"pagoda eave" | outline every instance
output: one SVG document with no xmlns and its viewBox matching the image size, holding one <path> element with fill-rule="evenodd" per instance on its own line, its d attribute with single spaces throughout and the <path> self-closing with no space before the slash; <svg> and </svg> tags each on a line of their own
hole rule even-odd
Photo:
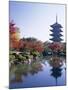
<svg viewBox="0 0 68 90">
<path fill-rule="evenodd" d="M 56 23 L 52 25 L 49 25 L 53 28 L 57 27 L 58 28 L 63 28 L 60 24 Z"/>
<path fill-rule="evenodd" d="M 64 40 L 62 39 L 55 39 L 53 38 L 49 40 L 52 40 L 50 41 L 59 42 Z"/>
<path fill-rule="evenodd" d="M 60 34 L 59 35 L 55 35 L 58 37 L 59 36 L 60 37 L 64 35 Z M 54 34 L 50 34 L 50 36 L 55 36 Z"/>
<path fill-rule="evenodd" d="M 49 31 L 54 32 L 56 30 L 51 30 Z M 64 32 L 62 30 L 58 30 L 60 32 Z"/>
</svg>

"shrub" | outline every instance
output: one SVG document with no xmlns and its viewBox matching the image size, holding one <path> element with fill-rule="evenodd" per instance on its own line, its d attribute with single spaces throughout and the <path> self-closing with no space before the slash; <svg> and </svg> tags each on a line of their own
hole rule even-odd
<svg viewBox="0 0 68 90">
<path fill-rule="evenodd" d="M 18 57 L 18 59 L 22 60 L 26 60 L 26 57 L 19 54 Z"/>
<path fill-rule="evenodd" d="M 33 51 L 32 50 L 31 55 L 35 56 L 39 56 L 39 53 L 37 51 Z"/>
<path fill-rule="evenodd" d="M 13 55 L 9 55 L 9 60 L 11 61 L 15 59 L 15 56 Z"/>
</svg>

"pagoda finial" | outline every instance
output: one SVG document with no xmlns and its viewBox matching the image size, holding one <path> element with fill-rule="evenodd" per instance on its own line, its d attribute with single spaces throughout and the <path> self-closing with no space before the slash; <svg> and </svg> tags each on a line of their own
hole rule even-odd
<svg viewBox="0 0 68 90">
<path fill-rule="evenodd" d="M 57 22 L 57 13 L 56 15 L 56 24 Z"/>
</svg>

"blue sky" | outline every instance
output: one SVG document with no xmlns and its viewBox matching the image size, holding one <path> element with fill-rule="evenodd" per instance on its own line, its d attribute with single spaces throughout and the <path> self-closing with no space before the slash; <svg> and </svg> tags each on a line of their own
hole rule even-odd
<svg viewBox="0 0 68 90">
<path fill-rule="evenodd" d="M 10 6 L 9 10 L 10 16 L 10 20 L 14 20 L 14 21 L 19 28 L 20 28 L 21 38 L 24 37 L 34 37 L 42 41 L 49 41 L 49 37 L 50 38 L 52 37 L 48 34 L 51 34 L 50 29 L 51 29 L 50 25 L 54 24 L 56 21 L 56 13 L 58 17 L 58 23 L 62 25 L 64 27 L 62 28 L 63 34 L 62 32 L 63 36 L 62 38 L 63 38 L 65 42 L 65 5 L 53 4 L 48 4 L 44 3 L 46 4 L 38 3 L 31 3 L 21 2 L 15 1 L 17 2 L 11 1 L 10 2 L 9 8 Z"/>
</svg>

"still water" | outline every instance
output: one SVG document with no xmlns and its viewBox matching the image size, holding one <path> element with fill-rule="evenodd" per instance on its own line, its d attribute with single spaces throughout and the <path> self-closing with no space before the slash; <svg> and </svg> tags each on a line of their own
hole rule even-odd
<svg viewBox="0 0 68 90">
<path fill-rule="evenodd" d="M 10 81 L 9 88 L 27 88 L 36 87 L 40 87 L 55 86 L 62 86 L 66 84 L 66 63 L 65 63 L 66 61 L 64 57 L 56 57 L 48 56 L 50 57 L 46 57 L 41 60 L 39 60 L 35 61 L 30 64 L 24 64 L 12 65 L 10 69 L 10 76 L 9 74 L 10 78 L 9 76 Z"/>
</svg>

